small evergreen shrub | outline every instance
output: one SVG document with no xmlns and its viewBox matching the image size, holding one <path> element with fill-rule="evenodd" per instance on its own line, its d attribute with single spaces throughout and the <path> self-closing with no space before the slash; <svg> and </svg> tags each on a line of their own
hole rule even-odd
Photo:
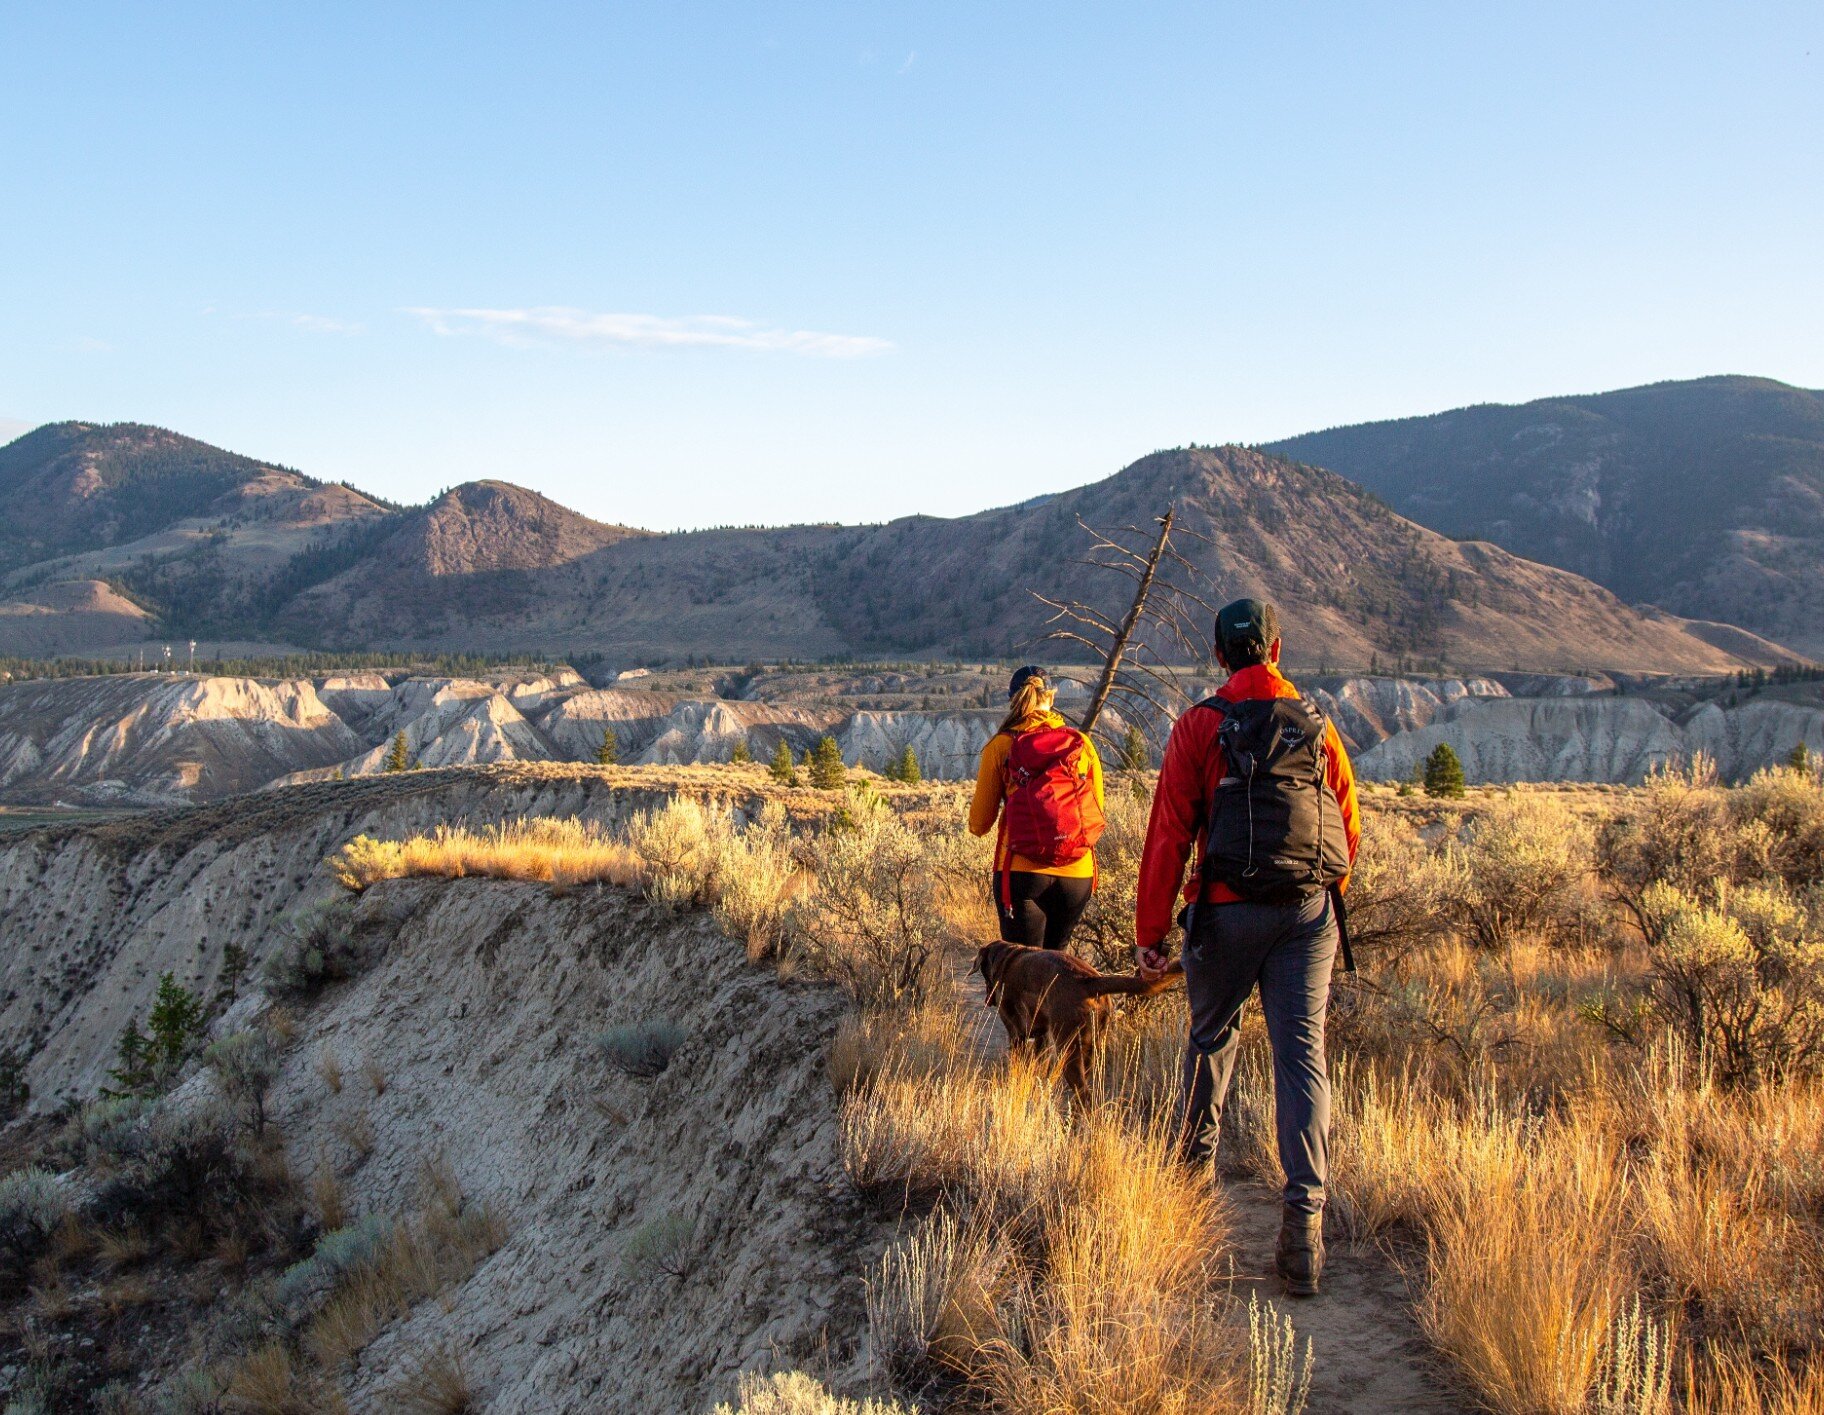
<svg viewBox="0 0 1824 1415">
<path fill-rule="evenodd" d="M 1143 732 L 1138 725 L 1129 725 L 1121 741 L 1118 764 L 1120 770 L 1127 773 L 1142 773 L 1150 768 L 1150 750 Z"/>
<path fill-rule="evenodd" d="M 103 1093 L 109 1096 L 154 1096 L 166 1087 L 197 1048 L 204 1034 L 206 1014 L 201 998 L 176 982 L 171 971 L 161 974 L 144 1033 L 136 1021 L 130 1021 L 117 1042 L 117 1066 L 108 1073 L 114 1086 Z"/>
<path fill-rule="evenodd" d="M 1423 772 L 1423 783 L 1426 793 L 1435 798 L 1459 798 L 1465 794 L 1465 779 L 1460 759 L 1448 742 L 1440 742 L 1427 757 Z"/>
<path fill-rule="evenodd" d="M 834 790 L 843 788 L 846 783 L 847 775 L 839 747 L 833 737 L 827 735 L 819 739 L 810 756 L 809 765 L 811 786 L 821 790 Z"/>
</svg>

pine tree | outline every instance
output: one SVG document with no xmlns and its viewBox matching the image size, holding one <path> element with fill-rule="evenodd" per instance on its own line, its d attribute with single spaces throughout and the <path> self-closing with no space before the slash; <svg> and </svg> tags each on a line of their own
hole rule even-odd
<svg viewBox="0 0 1824 1415">
<path fill-rule="evenodd" d="M 1150 765 L 1150 751 L 1144 735 L 1138 725 L 1129 725 L 1121 743 L 1119 751 L 1119 769 L 1125 772 L 1132 773 L 1144 772 Z"/>
<path fill-rule="evenodd" d="M 619 747 L 618 736 L 611 726 L 604 730 L 604 735 L 596 753 L 596 765 L 607 766 L 618 764 L 619 758 Z"/>
<path fill-rule="evenodd" d="M 107 1073 L 115 1088 L 103 1090 L 103 1094 L 111 1098 L 147 1095 L 154 1089 L 155 1079 L 151 1045 L 140 1030 L 136 1019 L 130 1019 L 117 1042 L 117 1065 Z"/>
<path fill-rule="evenodd" d="M 839 747 L 833 737 L 826 735 L 820 739 L 810 755 L 808 762 L 812 787 L 823 790 L 841 789 L 846 785 L 847 775 Z"/>
<path fill-rule="evenodd" d="M 173 973 L 167 972 L 160 975 L 157 991 L 147 1020 L 154 1063 L 162 1068 L 175 1067 L 182 1059 L 194 1041 L 201 1036 L 204 1024 L 204 1008 L 198 996 L 176 982 Z"/>
<path fill-rule="evenodd" d="M 396 734 L 391 750 L 384 763 L 384 771 L 389 772 L 404 772 L 410 767 L 409 749 L 405 732 L 401 731 Z"/>
<path fill-rule="evenodd" d="M 732 748 L 729 759 L 731 764 L 744 765 L 752 762 L 753 759 L 746 737 L 738 738 Z"/>
<path fill-rule="evenodd" d="M 922 780 L 922 770 L 913 747 L 908 744 L 896 762 L 890 766 L 890 778 L 906 784 L 919 784 Z"/>
<path fill-rule="evenodd" d="M 780 784 L 790 786 L 799 784 L 794 757 L 788 742 L 782 739 L 779 743 L 771 760 L 769 770 L 773 779 Z"/>
<path fill-rule="evenodd" d="M 1448 742 L 1440 742 L 1429 755 L 1425 762 L 1423 780 L 1425 792 L 1432 797 L 1462 797 L 1465 793 L 1464 772 L 1459 758 Z"/>
<path fill-rule="evenodd" d="M 1802 739 L 1795 746 L 1787 760 L 1787 765 L 1796 772 L 1807 773 L 1811 768 L 1811 762 L 1809 750 L 1807 745 Z"/>
</svg>

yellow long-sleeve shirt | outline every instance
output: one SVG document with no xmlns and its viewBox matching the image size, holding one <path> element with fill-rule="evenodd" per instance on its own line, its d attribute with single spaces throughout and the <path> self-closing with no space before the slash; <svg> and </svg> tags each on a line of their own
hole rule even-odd
<svg viewBox="0 0 1824 1415">
<path fill-rule="evenodd" d="M 1013 740 L 1008 733 L 997 733 L 985 746 L 980 757 L 977 780 L 969 814 L 969 827 L 973 835 L 984 836 L 995 829 L 1008 790 L 1006 767 Z M 1093 851 L 1065 865 L 1041 865 L 1012 852 L 1004 836 L 997 841 L 994 871 L 1010 870 L 1075 878 L 1093 877 L 1096 871 Z M 1085 736 L 1086 749 L 1082 758 L 1083 770 L 1089 774 L 1098 805 L 1104 802 L 1103 769 L 1093 743 Z M 1063 718 L 1054 712 L 1016 724 L 1015 731 L 1021 732 L 1066 726 Z"/>
</svg>

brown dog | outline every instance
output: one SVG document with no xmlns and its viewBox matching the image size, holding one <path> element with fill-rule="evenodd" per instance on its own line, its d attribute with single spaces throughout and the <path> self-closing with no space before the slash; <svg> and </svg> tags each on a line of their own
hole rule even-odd
<svg viewBox="0 0 1824 1415">
<path fill-rule="evenodd" d="M 984 979 L 987 1005 L 996 1008 L 1008 1033 L 1010 1045 L 1046 1043 L 1062 1057 L 1064 1079 L 1079 1099 L 1087 1089 L 1088 1068 L 1110 1017 L 1109 995 L 1152 996 L 1166 989 L 1181 967 L 1175 963 L 1163 976 L 1150 981 L 1137 975 L 1103 975 L 1082 960 L 1063 952 L 996 941 L 979 949 L 976 967 Z"/>
</svg>

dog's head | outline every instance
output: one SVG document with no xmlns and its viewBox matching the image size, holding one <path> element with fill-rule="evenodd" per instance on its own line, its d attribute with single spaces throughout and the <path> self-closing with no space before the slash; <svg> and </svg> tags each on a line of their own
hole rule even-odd
<svg viewBox="0 0 1824 1415">
<path fill-rule="evenodd" d="M 1004 941 L 995 941 L 981 947 L 978 951 L 975 968 L 983 977 L 985 988 L 985 1005 L 997 1006 L 1002 980 L 1008 963 L 1014 952 L 1013 947 Z"/>
</svg>

